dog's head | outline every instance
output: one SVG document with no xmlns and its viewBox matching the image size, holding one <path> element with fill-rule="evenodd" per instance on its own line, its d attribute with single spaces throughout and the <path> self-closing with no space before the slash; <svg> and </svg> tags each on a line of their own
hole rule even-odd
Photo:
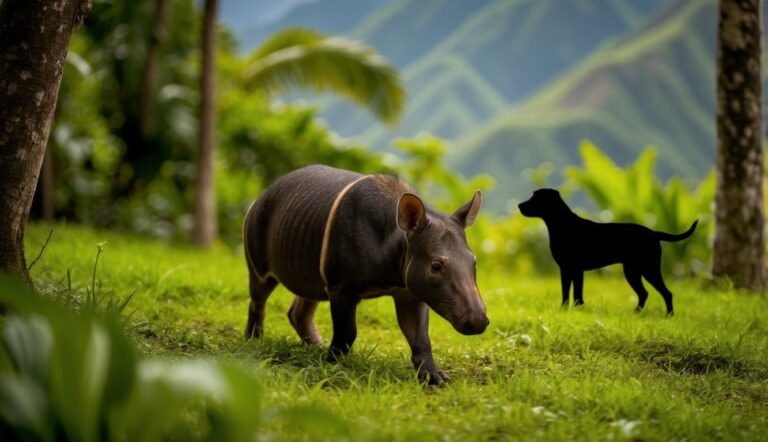
<svg viewBox="0 0 768 442">
<path fill-rule="evenodd" d="M 560 213 L 564 207 L 567 207 L 561 197 L 558 191 L 553 189 L 546 188 L 535 191 L 530 199 L 519 204 L 520 213 L 527 217 L 536 217 L 545 218 Z"/>
</svg>

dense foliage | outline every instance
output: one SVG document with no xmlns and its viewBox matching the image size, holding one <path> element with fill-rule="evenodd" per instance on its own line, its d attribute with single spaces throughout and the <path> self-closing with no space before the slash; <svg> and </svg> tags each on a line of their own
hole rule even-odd
<svg viewBox="0 0 768 442">
<path fill-rule="evenodd" d="M 104 311 L 93 298 L 86 299 L 79 310 L 67 310 L 50 299 L 41 297 L 7 278 L 0 278 L 0 301 L 15 312 L 4 320 L 0 342 L 0 432 L 10 440 L 49 441 L 61 440 L 82 441 L 136 440 L 151 441 L 171 437 L 184 440 L 211 440 L 234 441 L 251 439 L 264 424 L 293 426 L 306 436 L 323 437 L 348 437 L 345 423 L 332 414 L 314 406 L 278 407 L 263 403 L 263 388 L 252 372 L 237 364 L 200 360 L 174 362 L 143 359 L 124 330 L 125 324 L 116 314 L 117 310 Z"/>
<path fill-rule="evenodd" d="M 160 51 L 156 84 L 149 91 L 153 104 L 149 132 L 142 131 L 138 98 L 144 93 L 142 79 L 148 48 L 155 38 L 149 30 L 154 10 L 153 1 L 97 2 L 82 31 L 73 38 L 59 101 L 48 158 L 52 166 L 53 216 L 103 227 L 126 229 L 175 240 L 184 240 L 191 226 L 192 198 L 196 150 L 199 13 L 191 0 L 173 0 Z M 260 54 L 239 55 L 228 31 L 222 27 L 218 52 L 219 89 L 217 142 L 221 154 L 216 164 L 218 212 L 224 241 L 237 242 L 242 213 L 261 188 L 285 172 L 310 163 L 323 162 L 363 171 L 386 170 L 380 157 L 337 137 L 316 120 L 314 107 L 280 105 L 270 101 L 247 74 Z M 400 90 L 395 102 L 385 102 L 378 108 L 387 119 L 394 119 L 403 98 Z M 380 62 L 368 49 L 352 46 L 374 64 Z M 38 216 L 45 212 L 40 197 L 36 209 Z M 334 49 L 345 50 L 344 41 L 335 41 Z"/>
</svg>

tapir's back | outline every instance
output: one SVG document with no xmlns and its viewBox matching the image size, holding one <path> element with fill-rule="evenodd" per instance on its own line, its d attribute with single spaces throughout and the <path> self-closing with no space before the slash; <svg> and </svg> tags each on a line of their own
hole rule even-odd
<svg viewBox="0 0 768 442">
<path fill-rule="evenodd" d="M 289 173 L 276 180 L 259 198 L 248 211 L 244 223 L 244 238 L 246 255 L 254 272 L 262 279 L 271 274 L 291 291 L 304 297 L 318 299 L 326 299 L 325 288 L 320 272 L 320 256 L 325 226 L 332 206 L 337 197 L 346 186 L 362 176 L 356 173 L 320 165 L 312 165 Z"/>
</svg>

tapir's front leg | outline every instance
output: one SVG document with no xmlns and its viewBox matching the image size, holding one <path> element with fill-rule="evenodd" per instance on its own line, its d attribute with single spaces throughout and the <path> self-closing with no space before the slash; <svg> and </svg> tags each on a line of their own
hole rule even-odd
<svg viewBox="0 0 768 442">
<path fill-rule="evenodd" d="M 336 361 L 340 357 L 349 352 L 356 338 L 356 311 L 358 300 L 351 297 L 346 297 L 342 295 L 331 295 L 330 299 L 331 315 L 333 326 L 333 336 L 329 351 L 328 361 Z"/>
<path fill-rule="evenodd" d="M 433 360 L 431 345 L 428 334 L 428 307 L 425 303 L 414 298 L 395 298 L 395 304 L 398 323 L 411 348 L 414 367 L 418 370 L 418 376 L 421 381 L 425 380 L 432 384 L 440 384 L 449 380 L 448 376 L 438 369 Z"/>
</svg>

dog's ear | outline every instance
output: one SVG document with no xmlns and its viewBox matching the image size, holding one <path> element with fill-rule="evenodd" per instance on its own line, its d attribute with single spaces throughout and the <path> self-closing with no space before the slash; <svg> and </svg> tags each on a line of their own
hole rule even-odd
<svg viewBox="0 0 768 442">
<path fill-rule="evenodd" d="M 458 221 L 461 226 L 465 228 L 471 226 L 474 222 L 480 209 L 482 202 L 482 196 L 481 191 L 477 190 L 470 201 L 465 204 L 455 211 L 452 217 Z"/>
</svg>

